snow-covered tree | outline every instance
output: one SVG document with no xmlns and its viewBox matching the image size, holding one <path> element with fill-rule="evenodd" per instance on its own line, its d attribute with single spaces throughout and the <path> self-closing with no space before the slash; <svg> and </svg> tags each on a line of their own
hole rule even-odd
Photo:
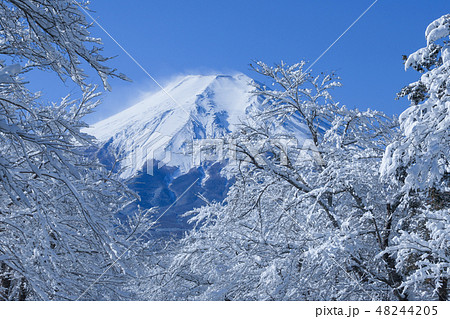
<svg viewBox="0 0 450 319">
<path fill-rule="evenodd" d="M 385 251 L 392 243 L 392 215 L 400 203 L 391 200 L 389 184 L 380 182 L 379 166 L 386 147 L 396 134 L 397 121 L 373 110 L 361 111 L 340 106 L 332 100 L 330 91 L 341 85 L 334 75 L 313 76 L 304 70 L 304 62 L 290 66 L 282 63 L 273 68 L 259 61 L 254 67 L 255 71 L 265 76 L 271 83 L 270 87 L 255 83 L 255 93 L 264 100 L 264 106 L 253 111 L 230 142 L 230 149 L 237 153 L 237 162 L 229 170 L 236 180 L 224 202 L 211 204 L 195 211 L 191 220 L 196 226 L 181 243 L 179 252 L 174 255 L 172 263 L 165 271 L 159 295 L 169 299 L 290 300 L 407 299 L 400 289 L 403 277 L 395 269 L 395 259 Z"/>
<path fill-rule="evenodd" d="M 89 85 L 82 66 L 88 65 L 99 74 L 105 88 L 109 88 L 107 78 L 113 76 L 126 78 L 103 64 L 108 59 L 100 56 L 100 40 L 90 36 L 89 25 L 74 1 L 9 0 L 0 2 L 0 80 L 0 300 L 49 299 L 76 299 L 106 270 L 126 247 L 127 243 L 116 234 L 114 213 L 132 198 L 132 193 L 94 160 L 87 157 L 84 148 L 93 144 L 93 138 L 79 131 L 85 126 L 81 119 L 98 104 L 95 88 Z M 46 106 L 39 98 L 39 94 L 32 93 L 26 88 L 25 76 L 30 70 L 55 72 L 63 80 L 69 78 L 81 87 L 82 99 L 76 100 L 66 97 L 58 103 Z M 119 261 L 83 297 L 90 299 L 112 299 L 123 298 L 119 289 L 124 267 Z"/>
<path fill-rule="evenodd" d="M 413 104 L 400 115 L 400 124 L 404 138 L 390 145 L 385 156 L 382 169 L 384 174 L 395 177 L 401 182 L 404 190 L 421 190 L 436 187 L 446 187 L 445 181 L 450 173 L 449 163 L 450 141 L 449 133 L 450 121 L 449 117 L 450 93 L 449 69 L 450 65 L 450 47 L 448 42 L 450 31 L 450 15 L 445 15 L 429 25 L 425 32 L 427 46 L 410 55 L 405 62 L 405 69 L 412 68 L 422 73 L 420 80 L 407 86 L 399 93 L 399 97 L 406 96 Z"/>
<path fill-rule="evenodd" d="M 401 188 L 399 193 L 409 214 L 400 221 L 403 225 L 401 234 L 394 239 L 399 244 L 392 252 L 398 251 L 398 268 L 405 272 L 408 280 L 402 285 L 407 290 L 414 290 L 421 297 L 431 294 L 437 295 L 440 300 L 448 300 L 448 279 L 450 275 L 450 225 L 449 221 L 450 203 L 450 40 L 450 15 L 448 14 L 432 22 L 427 28 L 425 34 L 427 45 L 405 58 L 405 69 L 412 68 L 422 73 L 420 80 L 407 86 L 399 93 L 399 97 L 407 97 L 411 102 L 411 106 L 400 115 L 401 137 L 387 148 L 381 169 L 386 180 L 392 180 Z"/>
<path fill-rule="evenodd" d="M 195 227 L 150 275 L 154 281 L 147 291 L 149 297 L 159 299 L 255 300 L 331 300 L 368 299 L 403 300 L 448 300 L 448 283 L 450 271 L 450 126 L 450 15 L 445 15 L 429 25 L 426 31 L 427 46 L 405 58 L 405 66 L 423 73 L 420 80 L 407 86 L 399 93 L 399 97 L 407 96 L 412 105 L 400 116 L 399 122 L 375 111 L 361 111 L 340 106 L 331 99 L 330 90 L 341 85 L 333 75 L 313 76 L 304 70 L 304 62 L 290 66 L 283 63 L 272 67 L 258 61 L 253 70 L 268 78 L 271 85 L 255 84 L 255 92 L 264 102 L 263 107 L 254 109 L 228 143 L 232 152 L 237 154 L 237 164 L 228 166 L 229 174 L 236 180 L 223 203 L 212 203 L 193 212 L 191 220 Z"/>
</svg>

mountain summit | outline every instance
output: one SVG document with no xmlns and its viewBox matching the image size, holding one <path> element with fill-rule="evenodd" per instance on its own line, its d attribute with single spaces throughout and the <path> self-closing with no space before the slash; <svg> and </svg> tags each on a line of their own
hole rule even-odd
<svg viewBox="0 0 450 319">
<path fill-rule="evenodd" d="M 231 132 L 251 108 L 259 106 L 261 101 L 251 93 L 253 80 L 243 74 L 231 75 L 212 75 L 206 76 L 192 75 L 179 78 L 168 85 L 162 90 L 148 96 L 138 103 L 121 112 L 93 125 L 84 131 L 98 138 L 101 146 L 98 156 L 102 162 L 111 167 L 116 156 L 119 160 L 119 164 L 113 167 L 120 169 L 121 177 L 127 180 L 127 185 L 139 195 L 141 199 L 137 204 L 144 208 L 158 207 L 160 212 L 168 211 L 159 221 L 159 226 L 154 229 L 155 237 L 179 237 L 189 227 L 183 214 L 208 202 L 221 201 L 225 198 L 230 182 L 220 174 L 222 164 L 209 162 L 197 164 L 193 160 L 193 142 L 208 138 L 220 138 Z M 123 212 L 124 216 L 134 211 L 136 207 L 130 207 Z"/>
<path fill-rule="evenodd" d="M 115 152 L 121 160 L 121 178 L 129 178 L 135 175 L 149 160 L 163 162 L 165 165 L 178 168 L 180 174 L 187 173 L 192 167 L 192 156 L 188 154 L 188 147 L 195 140 L 207 138 L 219 138 L 232 131 L 245 115 L 247 109 L 251 106 L 257 104 L 258 99 L 250 93 L 252 89 L 252 79 L 243 74 L 230 75 L 191 75 L 179 78 L 168 85 L 162 90 L 150 95 L 138 103 L 114 115 L 91 126 L 85 131 L 94 136 L 103 144 L 107 143 L 109 148 Z"/>
</svg>

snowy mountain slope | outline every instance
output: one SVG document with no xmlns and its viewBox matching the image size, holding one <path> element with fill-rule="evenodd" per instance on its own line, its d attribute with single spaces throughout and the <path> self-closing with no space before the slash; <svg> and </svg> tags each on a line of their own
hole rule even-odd
<svg viewBox="0 0 450 319">
<path fill-rule="evenodd" d="M 135 175 L 150 160 L 158 161 L 168 166 L 179 168 L 178 174 L 187 173 L 192 167 L 192 141 L 198 139 L 221 137 L 233 130 L 234 126 L 239 123 L 239 119 L 244 117 L 247 108 L 258 103 L 258 98 L 248 93 L 252 90 L 251 79 L 243 74 L 238 74 L 233 76 L 223 75 L 216 75 L 206 76 L 192 75 L 177 79 L 168 85 L 165 89 L 149 96 L 140 102 L 121 112 L 95 124 L 84 131 L 95 136 L 102 143 L 108 143 L 109 147 L 117 154 L 121 160 L 122 178 L 129 178 Z"/>
<path fill-rule="evenodd" d="M 157 207 L 160 214 L 170 208 L 159 221 L 159 225 L 154 230 L 155 237 L 172 236 L 179 237 L 189 226 L 181 215 L 188 211 L 205 204 L 205 201 L 220 201 L 224 199 L 231 182 L 220 175 L 221 164 L 203 163 L 199 165 L 194 163 L 192 155 L 193 140 L 209 138 L 219 138 L 231 132 L 240 121 L 245 118 L 246 111 L 261 104 L 261 100 L 250 93 L 253 89 L 250 78 L 242 74 L 232 76 L 224 75 L 201 76 L 193 75 L 179 78 L 166 86 L 164 90 L 150 95 L 140 102 L 121 112 L 95 124 L 84 131 L 96 137 L 103 146 L 97 154 L 102 162 L 109 166 L 113 160 L 112 151 L 120 158 L 121 177 L 128 180 L 128 186 L 139 194 L 141 199 L 137 204 L 144 208 Z M 135 210 L 135 206 L 126 208 L 123 214 L 127 214 Z M 192 186 L 186 194 L 179 196 L 190 186 Z"/>
</svg>

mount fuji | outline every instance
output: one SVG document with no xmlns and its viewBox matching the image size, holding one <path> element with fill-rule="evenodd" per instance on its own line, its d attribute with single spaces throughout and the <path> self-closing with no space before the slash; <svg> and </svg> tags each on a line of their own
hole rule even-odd
<svg viewBox="0 0 450 319">
<path fill-rule="evenodd" d="M 141 199 L 137 204 L 144 208 L 158 207 L 159 214 L 167 210 L 154 231 L 156 236 L 169 236 L 178 237 L 189 228 L 184 213 L 209 202 L 223 200 L 231 182 L 219 174 L 224 164 L 217 162 L 194 164 L 192 146 L 195 141 L 206 139 L 218 139 L 232 132 L 251 109 L 261 105 L 261 99 L 250 93 L 253 89 L 253 80 L 242 73 L 234 75 L 191 75 L 178 78 L 170 83 L 162 90 L 148 96 L 138 103 L 118 113 L 87 128 L 85 132 L 96 137 L 101 146 L 97 155 L 103 163 L 118 172 L 121 178 L 125 179 L 129 187 L 140 195 Z M 131 207 L 122 214 L 132 211 L 136 207 Z M 183 194 L 190 185 L 189 191 Z"/>
</svg>

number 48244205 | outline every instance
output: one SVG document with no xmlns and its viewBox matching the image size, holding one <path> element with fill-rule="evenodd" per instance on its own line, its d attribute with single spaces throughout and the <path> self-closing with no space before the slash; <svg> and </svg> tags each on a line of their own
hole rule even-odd
<svg viewBox="0 0 450 319">
<path fill-rule="evenodd" d="M 393 316 L 398 315 L 414 315 L 418 316 L 425 315 L 429 315 L 433 316 L 437 315 L 437 306 L 419 306 L 415 305 L 417 306 L 404 306 L 400 307 L 394 306 L 383 306 L 385 307 L 379 306 L 377 307 L 376 312 L 380 315 L 389 315 Z"/>
</svg>

